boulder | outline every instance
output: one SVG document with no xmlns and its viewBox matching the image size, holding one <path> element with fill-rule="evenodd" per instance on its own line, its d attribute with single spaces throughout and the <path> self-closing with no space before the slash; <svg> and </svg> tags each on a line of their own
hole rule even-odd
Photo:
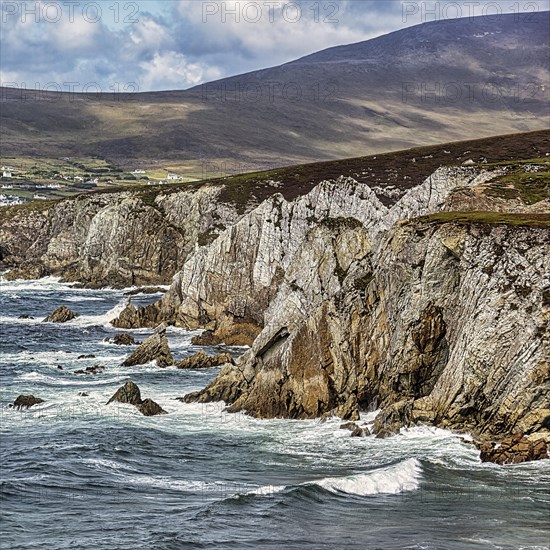
<svg viewBox="0 0 550 550">
<path fill-rule="evenodd" d="M 121 334 L 116 334 L 113 339 L 109 340 L 114 344 L 127 346 L 140 344 L 140 342 L 136 341 L 134 337 L 131 335 L 127 333 L 119 333 Z"/>
<path fill-rule="evenodd" d="M 140 391 L 139 387 L 134 383 L 132 381 L 128 381 L 111 397 L 107 403 L 116 402 L 131 404 L 136 406 L 142 403 Z"/>
<path fill-rule="evenodd" d="M 548 445 L 544 438 L 537 439 L 529 438 L 522 433 L 518 433 L 504 439 L 497 443 L 493 442 L 476 443 L 480 449 L 480 457 L 482 462 L 493 462 L 499 464 L 515 464 L 535 460 L 548 459 Z"/>
<path fill-rule="evenodd" d="M 174 361 L 168 345 L 166 334 L 166 325 L 161 323 L 155 330 L 154 334 L 148 338 L 123 362 L 123 366 L 131 366 L 144 364 L 154 360 L 156 360 L 158 367 L 165 367 L 174 365 Z"/>
<path fill-rule="evenodd" d="M 89 395 L 89 393 L 87 392 L 79 392 L 78 396 L 81 397 L 88 397 Z"/>
<path fill-rule="evenodd" d="M 85 359 L 89 359 L 97 357 L 93 354 L 85 354 L 78 356 L 77 360 Z"/>
<path fill-rule="evenodd" d="M 23 320 L 31 320 L 35 318 L 29 315 L 22 315 L 18 317 L 18 319 Z"/>
<path fill-rule="evenodd" d="M 150 399 L 145 399 L 141 404 L 137 405 L 138 410 L 145 416 L 152 416 L 156 415 L 167 414 L 156 402 Z"/>
<path fill-rule="evenodd" d="M 74 312 L 65 306 L 61 306 L 58 308 L 44 319 L 43 322 L 60 323 L 64 323 L 76 318 L 80 315 Z"/>
<path fill-rule="evenodd" d="M 353 422 L 348 422 L 340 425 L 340 429 L 348 429 L 351 433 L 351 437 L 361 437 L 365 436 L 370 435 L 370 431 L 366 428 L 362 428 Z"/>
<path fill-rule="evenodd" d="M 223 365 L 227 363 L 233 364 L 233 360 L 230 354 L 224 353 L 214 356 L 209 356 L 203 351 L 201 350 L 192 356 L 185 358 L 176 365 L 178 369 L 200 369 L 216 367 Z"/>
<path fill-rule="evenodd" d="M 17 409 L 27 409 L 37 404 L 43 403 L 45 401 L 32 395 L 19 395 L 13 403 L 13 407 Z"/>
</svg>

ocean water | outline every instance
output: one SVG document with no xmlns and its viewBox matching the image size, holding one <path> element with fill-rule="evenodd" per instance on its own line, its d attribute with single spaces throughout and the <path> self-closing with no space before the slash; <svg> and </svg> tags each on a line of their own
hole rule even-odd
<svg viewBox="0 0 550 550">
<path fill-rule="evenodd" d="M 0 282 L 0 548 L 5 549 L 41 548 L 56 549 L 187 549 L 413 549 L 548 549 L 550 545 L 550 461 L 503 467 L 480 463 L 476 449 L 453 433 L 431 428 L 415 428 L 391 439 L 351 438 L 338 419 L 320 421 L 256 420 L 242 414 L 225 414 L 223 404 L 182 404 L 174 398 L 207 385 L 218 370 L 181 371 L 148 365 L 129 368 L 119 366 L 130 350 L 104 341 L 116 332 L 108 323 L 124 306 L 123 290 L 81 290 L 49 278 L 34 282 Z M 156 400 L 169 414 L 144 418 L 133 406 L 105 403 L 128 378 L 138 384 L 143 396 Z M 190 333 L 169 327 L 168 339 L 177 360 L 193 352 Z M 61 304 L 81 313 L 79 318 L 64 325 L 41 323 L 42 318 Z M 15 411 L 7 406 L 20 394 L 33 394 L 46 402 L 27 411 Z M 107 367 L 103 373 L 89 377 L 72 371 L 99 363 Z M 133 300 L 148 303 L 159 296 L 144 296 Z M 150 331 L 128 331 L 142 340 Z M 96 354 L 94 359 L 77 359 L 82 354 Z M 36 319 L 18 319 L 25 314 Z"/>
</svg>

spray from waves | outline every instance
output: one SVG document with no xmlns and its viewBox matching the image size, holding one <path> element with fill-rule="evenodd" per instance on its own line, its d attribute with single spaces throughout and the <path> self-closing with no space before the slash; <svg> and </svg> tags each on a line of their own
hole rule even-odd
<svg viewBox="0 0 550 550">
<path fill-rule="evenodd" d="M 31 381 L 40 383 L 44 385 L 53 386 L 75 386 L 106 385 L 120 383 L 126 380 L 126 377 L 122 376 L 113 377 L 108 379 L 95 379 L 92 381 L 84 379 L 80 380 L 57 377 L 41 373 L 34 371 L 32 371 L 18 376 L 17 379 L 24 381 Z"/>
<path fill-rule="evenodd" d="M 306 485 L 316 485 L 336 494 L 342 493 L 361 496 L 365 496 L 381 494 L 397 494 L 418 489 L 422 473 L 420 462 L 414 458 L 410 458 L 396 464 L 366 473 L 343 477 L 326 478 L 305 484 Z"/>
<path fill-rule="evenodd" d="M 99 315 L 82 315 L 66 323 L 67 326 L 72 326 L 85 327 L 98 326 L 111 327 L 110 322 L 119 316 L 126 306 L 128 302 L 126 298 L 124 298 L 115 306 L 110 310 L 103 314 Z"/>
</svg>

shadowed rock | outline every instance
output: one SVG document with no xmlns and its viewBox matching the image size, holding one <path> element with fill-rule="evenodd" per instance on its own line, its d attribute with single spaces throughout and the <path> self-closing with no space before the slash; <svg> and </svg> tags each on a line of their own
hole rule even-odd
<svg viewBox="0 0 550 550">
<path fill-rule="evenodd" d="M 80 315 L 74 312 L 65 306 L 61 306 L 58 308 L 44 319 L 43 322 L 64 323 L 76 318 Z"/>
<path fill-rule="evenodd" d="M 45 401 L 32 395 L 19 395 L 14 402 L 13 407 L 17 409 L 27 409 L 37 404 L 43 403 Z"/>
<path fill-rule="evenodd" d="M 123 366 L 131 366 L 144 364 L 154 360 L 156 360 L 158 367 L 165 367 L 173 365 L 174 361 L 168 345 L 166 334 L 166 325 L 162 324 L 157 327 L 153 335 L 148 338 L 123 362 Z"/>
<path fill-rule="evenodd" d="M 132 381 L 128 381 L 111 397 L 107 403 L 116 402 L 131 404 L 136 406 L 142 403 L 140 391 L 139 387 L 134 383 Z"/>
<path fill-rule="evenodd" d="M 113 344 L 126 346 L 139 344 L 141 343 L 135 340 L 135 339 L 132 335 L 125 333 L 119 333 L 121 334 L 116 334 L 112 340 L 110 340 Z"/>
<path fill-rule="evenodd" d="M 157 403 L 150 399 L 145 399 L 141 404 L 137 406 L 141 413 L 146 416 L 152 416 L 156 415 L 167 414 L 167 412 L 162 409 Z"/>
<path fill-rule="evenodd" d="M 176 365 L 178 369 L 199 369 L 217 367 L 229 363 L 233 364 L 233 360 L 230 354 L 226 353 L 223 353 L 216 356 L 209 356 L 203 351 L 201 350 L 190 357 L 185 358 Z"/>
<path fill-rule="evenodd" d="M 141 413 L 146 416 L 151 416 L 163 414 L 168 414 L 157 403 L 150 399 L 142 400 L 139 387 L 131 381 L 128 381 L 112 396 L 107 403 L 118 402 L 136 406 Z"/>
</svg>

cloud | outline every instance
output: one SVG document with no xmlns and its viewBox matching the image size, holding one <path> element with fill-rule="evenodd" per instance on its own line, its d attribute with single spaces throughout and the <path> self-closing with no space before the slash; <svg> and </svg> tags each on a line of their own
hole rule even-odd
<svg viewBox="0 0 550 550">
<path fill-rule="evenodd" d="M 471 2 L 446 0 L 417 2 L 398 0 L 191 0 L 127 2 L 78 2 L 71 14 L 68 9 L 69 3 L 62 0 L 47 1 L 1 1 L 0 72 L 2 82 L 24 83 L 28 86 L 70 82 L 96 82 L 105 90 L 128 83 L 136 83 L 141 91 L 191 87 L 209 80 L 281 64 L 332 46 L 362 41 L 401 28 L 440 18 L 470 15 Z M 482 15 L 487 6 L 509 12 L 518 5 L 513 3 L 477 0 L 474 15 Z M 550 9 L 550 0 L 537 0 L 523 5 L 525 10 Z M 89 6 L 100 5 L 100 18 Z M 51 5 L 58 5 L 62 11 L 53 9 Z"/>
</svg>

